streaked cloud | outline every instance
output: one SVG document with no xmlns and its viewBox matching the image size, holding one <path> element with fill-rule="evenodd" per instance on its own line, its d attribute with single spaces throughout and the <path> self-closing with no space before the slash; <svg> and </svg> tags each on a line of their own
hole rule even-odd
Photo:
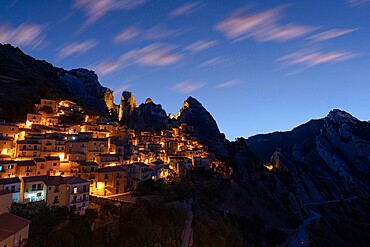
<svg viewBox="0 0 370 247">
<path fill-rule="evenodd" d="M 132 40 L 140 41 L 157 40 L 172 38 L 177 37 L 189 31 L 189 29 L 171 29 L 167 28 L 164 24 L 158 24 L 148 29 L 145 29 L 136 24 L 122 30 L 113 40 L 113 42 L 118 43 L 127 41 Z"/>
<path fill-rule="evenodd" d="M 359 29 L 333 29 L 313 35 L 309 37 L 307 38 L 315 42 L 319 42 L 332 39 L 335 38 L 351 33 L 358 30 Z"/>
<path fill-rule="evenodd" d="M 350 51 L 343 51 L 339 50 L 327 51 L 319 51 L 312 49 L 306 49 L 302 50 L 288 54 L 277 59 L 276 61 L 285 63 L 289 65 L 296 65 L 308 68 L 309 67 L 313 67 L 321 64 L 330 63 L 343 62 L 352 59 L 360 54 Z"/>
<path fill-rule="evenodd" d="M 135 62 L 139 64 L 150 66 L 161 66 L 159 67 L 170 65 L 180 60 L 181 56 L 180 54 L 172 53 L 173 48 L 170 47 L 157 44 L 153 44 L 136 51 L 135 52 Z"/>
<path fill-rule="evenodd" d="M 116 71 L 122 67 L 123 67 L 123 65 L 121 61 L 117 60 L 118 61 L 106 61 L 100 62 L 97 66 L 93 66 L 93 69 L 96 70 L 97 74 L 101 76 L 109 74 Z"/>
<path fill-rule="evenodd" d="M 211 67 L 216 66 L 227 66 L 231 64 L 232 62 L 233 61 L 229 58 L 223 58 L 219 56 L 215 57 L 214 57 L 203 62 L 199 65 L 199 68 Z"/>
<path fill-rule="evenodd" d="M 58 49 L 58 58 L 61 59 L 76 54 L 82 54 L 88 51 L 97 45 L 97 41 L 91 39 L 81 42 L 71 43 L 64 46 Z"/>
<path fill-rule="evenodd" d="M 242 82 L 241 81 L 237 79 L 232 79 L 234 80 L 230 80 L 219 84 L 215 86 L 216 89 L 220 89 L 225 88 L 234 87 L 240 85 Z"/>
<path fill-rule="evenodd" d="M 74 0 L 72 7 L 76 9 L 79 9 L 83 11 L 87 17 L 85 25 L 89 25 L 92 24 L 110 12 L 122 10 L 127 10 L 136 8 L 144 4 L 147 0 Z"/>
<path fill-rule="evenodd" d="M 197 52 L 203 51 L 211 48 L 217 44 L 218 42 L 214 40 L 209 41 L 205 40 L 199 40 L 193 43 L 192 43 L 184 48 L 184 50 L 194 52 L 194 53 Z"/>
<path fill-rule="evenodd" d="M 186 80 L 186 81 L 181 82 L 175 85 L 171 88 L 172 90 L 183 94 L 189 93 L 200 89 L 206 85 L 206 83 L 199 81 Z"/>
<path fill-rule="evenodd" d="M 196 1 L 198 2 L 190 2 L 186 3 L 171 11 L 168 16 L 170 18 L 175 18 L 181 16 L 190 14 L 199 9 L 203 6 L 202 2 Z"/>
<path fill-rule="evenodd" d="M 20 46 L 24 48 L 36 49 L 43 45 L 45 39 L 42 33 L 45 27 L 44 26 L 31 23 L 24 23 L 15 28 L 7 25 L 0 25 L 0 43 L 9 43 L 15 46 Z"/>
<path fill-rule="evenodd" d="M 142 31 L 137 25 L 133 25 L 133 26 L 128 27 L 124 29 L 119 33 L 116 36 L 112 41 L 116 43 L 123 42 L 137 38 L 142 32 Z"/>
<path fill-rule="evenodd" d="M 175 52 L 175 47 L 158 43 L 155 43 L 139 49 L 134 49 L 121 55 L 117 60 L 113 61 L 104 61 L 100 63 L 96 66 L 94 66 L 98 74 L 105 75 L 116 71 L 132 65 L 140 65 L 152 67 L 163 67 L 171 65 L 177 62 L 182 58 L 181 54 Z"/>
<path fill-rule="evenodd" d="M 229 39 L 235 42 L 250 38 L 258 42 L 265 42 L 270 41 L 281 42 L 296 39 L 305 35 L 315 30 L 316 27 L 302 25 L 291 23 L 284 25 L 279 24 L 279 20 L 283 18 L 283 10 L 287 7 L 285 5 L 277 7 L 257 13 L 247 13 L 248 8 L 241 8 L 231 14 L 225 19 L 215 25 L 214 29 L 221 32 Z"/>
<path fill-rule="evenodd" d="M 353 7 L 362 7 L 367 5 L 370 4 L 370 0 L 347 0 L 347 2 L 348 6 Z"/>
</svg>

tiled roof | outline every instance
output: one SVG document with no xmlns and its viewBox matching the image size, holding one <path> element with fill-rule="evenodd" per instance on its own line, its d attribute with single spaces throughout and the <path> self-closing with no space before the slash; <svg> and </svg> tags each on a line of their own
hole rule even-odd
<svg viewBox="0 0 370 247">
<path fill-rule="evenodd" d="M 28 220 L 18 216 L 9 213 L 5 213 L 1 215 L 0 216 L 0 241 L 4 240 L 10 236 L 14 234 L 25 227 L 31 223 L 32 222 Z"/>
<path fill-rule="evenodd" d="M 45 160 L 48 160 L 46 161 L 51 160 L 60 160 L 60 157 L 58 156 L 45 156 L 45 158 L 44 156 Z"/>
<path fill-rule="evenodd" d="M 10 184 L 17 183 L 21 183 L 21 181 L 18 177 L 14 177 L 12 178 L 6 178 L 0 179 L 0 184 Z"/>
<path fill-rule="evenodd" d="M 76 184 L 87 183 L 91 183 L 87 180 L 82 178 L 76 177 L 70 176 L 72 177 L 63 177 L 63 180 L 68 184 Z"/>
<path fill-rule="evenodd" d="M 19 165 L 17 166 L 35 166 L 36 164 L 34 160 L 27 160 L 23 161 L 17 161 L 15 162 Z"/>
<path fill-rule="evenodd" d="M 98 172 L 113 172 L 124 171 L 124 168 L 121 166 L 109 166 L 102 168 L 98 169 Z"/>
<path fill-rule="evenodd" d="M 78 162 L 80 166 L 97 166 L 99 165 L 95 162 L 91 162 L 81 161 L 82 162 Z"/>
</svg>

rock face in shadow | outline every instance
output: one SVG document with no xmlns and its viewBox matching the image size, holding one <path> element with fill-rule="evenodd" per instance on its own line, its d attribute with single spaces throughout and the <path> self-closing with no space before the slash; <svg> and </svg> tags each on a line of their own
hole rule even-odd
<svg viewBox="0 0 370 247">
<path fill-rule="evenodd" d="M 170 119 L 171 117 L 177 124 L 185 123 L 189 125 L 194 127 L 195 135 L 197 137 L 204 143 L 210 146 L 210 147 L 215 146 L 220 142 L 222 142 L 224 138 L 221 134 L 215 120 L 212 116 L 203 106 L 198 100 L 192 97 L 188 97 L 184 102 L 179 112 L 176 116 L 170 115 Z"/>
<path fill-rule="evenodd" d="M 73 101 L 82 106 L 101 115 L 106 115 L 108 110 L 104 100 L 104 97 L 108 89 L 100 85 L 97 75 L 92 71 L 84 69 L 76 69 L 67 71 L 62 68 L 55 67 L 51 64 L 45 61 L 37 60 L 32 57 L 25 54 L 19 49 L 8 44 L 4 45 L 0 44 L 0 80 L 2 91 L 0 98 L 0 118 L 9 122 L 24 121 L 27 112 L 32 111 L 35 103 L 39 103 L 40 98 L 57 99 L 65 99 Z"/>
<path fill-rule="evenodd" d="M 330 112 L 325 118 L 317 120 L 313 120 L 290 131 L 286 132 L 278 132 L 250 137 L 246 141 L 252 152 L 256 153 L 271 169 L 278 170 L 287 171 L 294 176 L 295 185 L 291 188 L 295 189 L 299 198 L 310 201 L 325 198 L 335 198 L 339 199 L 352 194 L 367 196 L 369 195 L 370 183 L 368 179 L 370 175 L 370 123 L 359 120 L 346 112 L 337 109 Z"/>
<path fill-rule="evenodd" d="M 78 99 L 84 103 L 88 109 L 95 111 L 98 115 L 103 116 L 107 114 L 108 110 L 107 105 L 105 99 L 106 93 L 110 91 L 107 87 L 102 87 L 95 72 L 90 70 L 79 68 L 81 69 L 73 69 L 69 71 L 64 70 L 60 72 L 60 77 L 62 81 L 67 87 L 70 92 Z"/>
<path fill-rule="evenodd" d="M 145 103 L 140 104 L 138 108 L 135 109 L 132 119 L 130 121 L 129 126 L 134 129 L 138 131 L 155 131 L 167 128 L 168 119 L 167 115 L 165 111 L 160 104 L 155 104 L 151 99 L 147 99 Z"/>
</svg>

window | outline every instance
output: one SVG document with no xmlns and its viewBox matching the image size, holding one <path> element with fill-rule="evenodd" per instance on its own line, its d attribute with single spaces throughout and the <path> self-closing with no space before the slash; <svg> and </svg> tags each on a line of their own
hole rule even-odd
<svg viewBox="0 0 370 247">
<path fill-rule="evenodd" d="M 77 192 L 77 187 L 74 187 L 73 192 L 75 195 Z"/>
<path fill-rule="evenodd" d="M 36 191 L 36 184 L 33 184 L 31 188 L 32 191 Z"/>
<path fill-rule="evenodd" d="M 53 163 L 53 166 L 57 166 L 57 163 Z"/>
<path fill-rule="evenodd" d="M 39 191 L 37 194 L 37 197 L 41 197 L 42 195 L 41 191 L 40 193 Z"/>
<path fill-rule="evenodd" d="M 14 167 L 14 165 L 8 165 L 8 169 L 13 169 Z"/>
</svg>

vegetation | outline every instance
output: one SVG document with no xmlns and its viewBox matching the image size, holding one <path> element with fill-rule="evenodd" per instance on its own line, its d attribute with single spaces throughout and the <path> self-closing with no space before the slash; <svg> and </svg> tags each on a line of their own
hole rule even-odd
<svg viewBox="0 0 370 247">
<path fill-rule="evenodd" d="M 188 178 L 183 178 L 178 180 L 166 181 L 163 179 L 157 180 L 159 181 L 154 181 L 150 179 L 146 181 L 140 182 L 134 194 L 136 196 L 145 196 L 152 195 L 160 197 L 165 202 L 169 202 L 181 200 L 185 200 L 191 198 L 194 190 L 192 183 Z"/>
<path fill-rule="evenodd" d="M 140 201 L 136 204 L 115 204 L 108 200 L 104 199 L 93 199 L 90 203 L 89 208 L 84 215 L 79 215 L 74 212 L 74 209 L 69 210 L 65 207 L 50 207 L 43 203 L 36 203 L 28 205 L 17 204 L 13 204 L 11 208 L 12 213 L 31 220 L 28 246 L 49 247 L 78 246 L 161 246 L 165 247 L 180 246 L 181 242 L 181 234 L 184 227 L 186 216 L 184 210 L 176 204 L 167 204 L 157 201 Z"/>
</svg>

